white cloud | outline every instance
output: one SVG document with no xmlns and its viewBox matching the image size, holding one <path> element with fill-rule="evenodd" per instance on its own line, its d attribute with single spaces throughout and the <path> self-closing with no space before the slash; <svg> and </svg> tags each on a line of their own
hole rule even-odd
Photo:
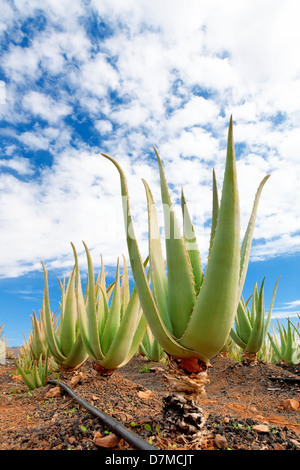
<svg viewBox="0 0 300 470">
<path fill-rule="evenodd" d="M 59 99 L 56 100 L 42 93 L 32 91 L 27 94 L 23 99 L 23 107 L 34 115 L 39 117 L 47 121 L 51 124 L 56 123 L 60 118 L 70 114 L 72 110 L 71 106 L 66 105 L 60 102 Z"/>
<path fill-rule="evenodd" d="M 26 176 L 34 174 L 33 173 L 33 169 L 31 164 L 29 160 L 25 158 L 21 157 L 14 157 L 16 158 L 12 158 L 4 160 L 0 160 L 0 167 L 11 169 L 15 171 L 21 176 L 28 175 Z"/>
<path fill-rule="evenodd" d="M 3 257 L 2 273 L 18 273 L 36 266 L 39 257 L 51 260 L 53 266 L 72 258 L 68 241 L 73 240 L 80 244 L 83 237 L 91 248 L 104 249 L 111 261 L 124 249 L 120 224 L 120 195 L 118 176 L 111 164 L 95 155 L 104 151 L 117 158 L 128 174 L 137 225 L 144 246 L 146 227 L 144 188 L 140 180 L 145 175 L 159 202 L 158 172 L 155 162 L 147 160 L 154 144 L 159 150 L 175 198 L 183 185 L 192 214 L 211 212 L 212 163 L 215 167 L 220 190 L 222 181 L 226 151 L 227 123 L 232 112 L 235 121 L 234 135 L 238 156 L 238 173 L 243 229 L 247 223 L 257 186 L 266 173 L 272 174 L 264 190 L 259 208 L 255 237 L 261 241 L 253 246 L 253 257 L 259 259 L 281 253 L 292 253 L 300 251 L 300 196 L 299 189 L 300 99 L 298 48 L 299 41 L 298 2 L 266 0 L 255 2 L 189 1 L 189 7 L 179 1 L 91 1 L 88 5 L 82 1 L 46 2 L 15 0 L 16 11 L 5 8 L 5 23 L 0 30 L 11 32 L 15 37 L 3 52 L 1 62 L 6 79 L 6 102 L 0 113 L 12 127 L 2 130 L 2 135 L 26 146 L 26 151 L 49 150 L 55 165 L 42 171 L 40 178 L 28 184 L 11 175 L 1 174 L 2 213 L 2 246 L 9 247 Z M 39 12 L 47 19 L 44 28 L 35 31 L 26 47 L 19 46 L 25 35 L 18 26 L 28 17 L 34 17 Z M 78 136 L 87 116 L 102 140 L 97 148 L 88 148 L 89 141 L 82 142 Z M 1 161 L 1 166 L 9 166 L 20 174 L 30 176 L 33 166 L 26 167 L 25 159 L 15 157 Z M 107 23 L 109 33 L 92 37 L 92 30 L 100 26 L 100 20 Z M 201 246 L 207 246 L 207 232 L 199 219 Z M 77 135 L 63 119 L 71 115 L 79 130 Z M 18 148 L 9 155 L 21 155 Z M 42 76 L 44 85 L 39 85 Z"/>
</svg>

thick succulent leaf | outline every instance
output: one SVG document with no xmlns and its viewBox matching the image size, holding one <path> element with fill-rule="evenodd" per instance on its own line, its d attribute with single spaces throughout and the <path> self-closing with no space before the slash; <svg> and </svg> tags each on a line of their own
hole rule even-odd
<svg viewBox="0 0 300 470">
<path fill-rule="evenodd" d="M 148 210 L 149 243 L 149 255 L 152 291 L 160 316 L 160 317 L 168 329 L 171 330 L 172 328 L 171 322 L 169 317 L 168 304 L 168 290 L 167 279 L 161 244 L 159 223 L 154 200 L 150 189 L 146 181 L 142 180 L 145 187 L 147 200 Z"/>
<path fill-rule="evenodd" d="M 76 340 L 67 358 L 64 362 L 64 365 L 70 368 L 77 368 L 84 363 L 87 359 L 88 358 L 88 354 L 82 339 L 80 335 L 79 335 Z"/>
<path fill-rule="evenodd" d="M 25 383 L 30 390 L 34 390 L 36 387 L 34 380 L 32 380 L 24 370 L 17 360 L 13 357 L 14 362 Z"/>
<path fill-rule="evenodd" d="M 118 258 L 116 272 L 115 285 L 112 299 L 107 319 L 104 326 L 103 333 L 101 339 L 101 347 L 104 355 L 106 356 L 112 342 L 116 335 L 120 325 L 121 317 L 120 319 L 121 309 L 120 284 L 119 263 L 119 259 Z"/>
<path fill-rule="evenodd" d="M 278 284 L 280 277 L 279 277 L 276 282 L 273 291 L 271 301 L 268 313 L 267 319 L 265 323 L 264 332 L 264 338 L 269 330 L 272 314 L 275 297 Z"/>
<path fill-rule="evenodd" d="M 246 345 L 250 337 L 252 329 L 247 312 L 247 307 L 246 309 L 245 303 L 244 305 L 240 299 L 239 303 L 235 319 L 236 319 L 236 333 L 240 339 Z"/>
<path fill-rule="evenodd" d="M 239 203 L 235 157 L 232 130 L 232 117 L 229 126 L 226 164 L 223 184 L 222 197 L 214 240 L 203 283 L 190 320 L 185 333 L 179 343 L 200 353 L 205 361 L 219 353 L 225 343 L 231 330 L 239 299 L 237 296 L 239 279 L 240 253 L 240 226 Z"/>
<path fill-rule="evenodd" d="M 67 286 L 64 304 L 64 309 L 63 322 L 61 319 L 60 343 L 61 349 L 64 355 L 67 357 L 71 350 L 76 340 L 76 333 L 77 309 L 75 291 L 75 267 L 71 273 Z"/>
<path fill-rule="evenodd" d="M 134 335 L 136 331 L 138 316 L 140 316 L 140 304 L 136 289 L 134 288 L 132 292 L 128 306 L 121 323 L 111 342 L 109 349 L 104 359 L 101 363 L 102 366 L 109 369 L 114 369 L 120 366 L 126 360 L 131 347 Z"/>
<path fill-rule="evenodd" d="M 77 282 L 76 283 L 76 294 L 77 306 L 78 318 L 80 333 L 81 338 L 87 352 L 90 357 L 96 360 L 102 359 L 105 357 L 100 349 L 99 353 L 99 357 L 95 357 L 94 351 L 91 347 L 90 342 L 88 329 L 88 325 L 86 307 L 82 289 L 80 273 L 77 253 L 75 247 L 73 243 L 71 243 L 75 259 L 76 275 Z"/>
<path fill-rule="evenodd" d="M 132 272 L 137 289 L 143 311 L 149 325 L 154 335 L 165 351 L 175 357 L 189 357 L 191 353 L 188 348 L 181 347 L 173 337 L 172 334 L 166 327 L 160 316 L 148 282 L 136 239 L 133 228 L 133 223 L 129 203 L 129 198 L 125 174 L 119 164 L 111 157 L 105 154 L 101 154 L 114 164 L 118 171 L 120 176 L 121 190 L 126 237 Z"/>
<path fill-rule="evenodd" d="M 248 267 L 253 236 L 254 231 L 257 212 L 259 202 L 263 188 L 270 175 L 266 175 L 261 182 L 257 190 L 255 197 L 251 215 L 248 224 L 244 237 L 241 248 L 240 261 L 240 276 L 239 289 L 238 296 L 240 297 L 242 293 L 247 272 Z"/>
<path fill-rule="evenodd" d="M 46 337 L 49 348 L 52 354 L 59 362 L 63 362 L 66 358 L 66 357 L 62 352 L 60 348 L 60 344 L 53 326 L 53 324 L 50 306 L 48 285 L 47 274 L 44 264 L 41 262 L 43 267 L 44 275 L 44 293 L 43 306 L 45 314 L 45 321 Z"/>
<path fill-rule="evenodd" d="M 287 327 L 286 338 L 285 348 L 282 359 L 287 362 L 291 362 L 291 359 L 294 352 L 294 338 L 292 332 L 291 323 L 289 319 L 288 318 L 288 323 Z"/>
<path fill-rule="evenodd" d="M 210 237 L 209 252 L 209 257 L 212 249 L 213 243 L 213 242 L 216 230 L 219 211 L 219 201 L 218 190 L 217 186 L 215 170 L 213 170 L 213 194 L 212 215 L 212 220 Z"/>
<path fill-rule="evenodd" d="M 168 308 L 172 325 L 174 335 L 178 338 L 182 336 L 185 331 L 191 315 L 196 299 L 192 269 L 182 236 L 181 235 L 178 222 L 171 200 L 161 160 L 156 149 L 155 150 L 157 160 L 159 165 L 161 192 L 163 206 L 165 225 L 165 237 L 167 265 L 168 295 Z"/>
<path fill-rule="evenodd" d="M 120 291 L 121 299 L 121 317 L 122 319 L 123 315 L 127 308 L 130 298 L 130 292 L 129 281 L 128 270 L 125 256 L 123 255 L 122 254 L 123 260 L 123 272 L 121 286 L 121 293 Z"/>
<path fill-rule="evenodd" d="M 88 268 L 88 280 L 89 288 L 87 294 L 87 298 L 86 309 L 88 334 L 90 346 L 93 352 L 95 357 L 102 357 L 102 352 L 100 347 L 98 323 L 98 314 L 96 308 L 96 302 L 95 283 L 93 266 L 91 256 L 89 251 L 87 245 L 83 242 L 86 253 Z"/>
<path fill-rule="evenodd" d="M 230 336 L 237 345 L 244 350 L 246 347 L 246 343 L 242 341 L 241 337 L 233 330 L 235 329 L 231 329 L 230 334 Z"/>
<path fill-rule="evenodd" d="M 253 315 L 254 319 L 252 330 L 251 334 L 246 347 L 246 351 L 252 353 L 257 353 L 261 348 L 263 343 L 264 337 L 264 293 L 263 295 L 265 277 L 262 282 L 257 303 L 254 295 L 253 300 L 252 306 L 254 309 L 255 314 Z"/>
<path fill-rule="evenodd" d="M 183 190 L 182 189 L 181 196 L 181 206 L 183 218 L 183 234 L 185 246 L 189 257 L 192 269 L 196 295 L 196 297 L 199 293 L 203 280 L 204 273 L 203 272 L 200 254 L 198 247 L 195 231 L 192 222 L 187 206 L 186 201 Z"/>
</svg>

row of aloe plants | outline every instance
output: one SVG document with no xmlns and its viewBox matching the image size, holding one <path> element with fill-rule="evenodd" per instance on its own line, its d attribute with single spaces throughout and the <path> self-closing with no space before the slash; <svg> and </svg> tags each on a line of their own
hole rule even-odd
<svg viewBox="0 0 300 470">
<path fill-rule="evenodd" d="M 130 295 L 127 264 L 124 257 L 123 274 L 121 279 L 118 260 L 114 284 L 106 287 L 104 262 L 96 280 L 91 255 L 84 243 L 88 272 L 86 288 L 83 292 L 77 253 L 73 243 L 74 266 L 67 283 L 60 281 L 61 295 L 60 315 L 59 320 L 51 311 L 47 272 L 43 264 L 45 284 L 40 324 L 33 315 L 32 352 L 35 348 L 45 355 L 44 347 L 60 366 L 73 369 L 79 367 L 90 357 L 102 371 L 111 371 L 126 364 L 137 351 L 152 351 L 158 359 L 165 353 L 168 359 L 170 383 L 181 390 L 186 388 L 199 394 L 208 380 L 207 372 L 212 358 L 230 346 L 230 341 L 239 346 L 246 360 L 255 360 L 269 338 L 276 354 L 285 357 L 276 339 L 271 340 L 268 332 L 278 280 L 275 285 L 268 317 L 265 323 L 263 290 L 264 280 L 259 291 L 255 285 L 252 296 L 252 308 L 248 307 L 250 299 L 244 303 L 242 292 L 247 272 L 258 205 L 263 188 L 270 175 L 265 176 L 258 187 L 244 238 L 240 241 L 240 212 L 232 121 L 231 117 L 228 131 L 227 152 L 221 202 L 218 193 L 215 175 L 213 171 L 212 219 L 208 263 L 204 273 L 191 216 L 188 211 L 183 191 L 181 197 L 183 221 L 183 234 L 180 228 L 171 199 L 162 162 L 156 149 L 155 153 L 159 168 L 161 194 L 164 211 L 165 226 L 170 228 L 165 241 L 166 261 L 163 256 L 158 219 L 154 199 L 149 186 L 144 179 L 148 211 L 149 255 L 145 262 L 141 257 L 134 231 L 125 173 L 116 160 L 105 154 L 101 154 L 113 163 L 119 172 L 126 237 L 134 286 Z M 285 336 L 283 330 L 280 336 L 282 342 Z"/>
</svg>

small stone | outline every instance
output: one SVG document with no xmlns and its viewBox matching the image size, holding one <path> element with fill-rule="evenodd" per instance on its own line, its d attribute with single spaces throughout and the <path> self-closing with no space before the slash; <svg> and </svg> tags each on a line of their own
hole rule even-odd
<svg viewBox="0 0 300 470">
<path fill-rule="evenodd" d="M 22 381 L 23 379 L 22 380 L 22 375 L 13 375 L 12 378 L 12 380 L 17 381 Z"/>
<path fill-rule="evenodd" d="M 149 400 L 152 395 L 152 394 L 151 390 L 148 390 L 144 391 L 139 391 L 138 394 L 139 398 L 143 399 L 144 400 Z"/>
<path fill-rule="evenodd" d="M 55 388 L 51 388 L 45 395 L 45 398 L 52 398 L 59 397 L 61 393 L 61 391 L 60 387 L 53 387 Z"/>
<path fill-rule="evenodd" d="M 299 401 L 298 401 L 294 399 L 287 399 L 282 402 L 283 409 L 295 411 L 298 410 L 299 406 Z"/>
<path fill-rule="evenodd" d="M 267 425 L 254 425 L 252 429 L 257 432 L 260 433 L 269 433 L 269 429 Z"/>
<path fill-rule="evenodd" d="M 285 446 L 284 448 L 281 444 L 277 443 L 276 443 L 274 447 L 274 450 L 285 450 Z"/>
<path fill-rule="evenodd" d="M 72 444 L 76 441 L 75 436 L 74 438 L 73 436 L 69 438 L 69 443 Z"/>
<path fill-rule="evenodd" d="M 224 418 L 224 423 L 227 424 L 230 422 L 230 419 L 227 417 Z"/>
<path fill-rule="evenodd" d="M 221 435 L 222 434 L 217 434 L 214 439 L 214 442 L 216 446 L 220 449 L 227 449 L 229 446 L 225 436 Z"/>
<path fill-rule="evenodd" d="M 298 440 L 294 439 L 290 439 L 290 442 L 295 445 L 296 449 L 299 450 L 300 450 L 300 442 Z"/>
<path fill-rule="evenodd" d="M 249 410 L 255 413 L 257 413 L 258 410 L 257 409 L 255 406 L 251 406 L 250 405 Z"/>
<path fill-rule="evenodd" d="M 111 448 L 116 447 L 120 440 L 121 439 L 114 434 L 110 434 L 104 437 L 94 437 L 93 441 L 96 446 L 107 448 Z"/>
<path fill-rule="evenodd" d="M 74 375 L 70 381 L 70 385 L 71 387 L 75 387 L 79 382 L 81 379 L 80 375 L 76 375 L 75 377 Z"/>
</svg>

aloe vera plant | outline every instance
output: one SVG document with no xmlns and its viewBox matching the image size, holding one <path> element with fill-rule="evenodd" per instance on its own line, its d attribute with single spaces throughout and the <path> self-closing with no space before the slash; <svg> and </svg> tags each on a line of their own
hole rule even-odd
<svg viewBox="0 0 300 470">
<path fill-rule="evenodd" d="M 136 352 L 146 331 L 147 323 L 141 309 L 138 295 L 135 286 L 130 296 L 128 272 L 125 257 L 123 257 L 124 264 L 122 282 L 120 280 L 119 259 L 117 263 L 116 275 L 112 293 L 107 291 L 105 284 L 104 269 L 103 263 L 101 268 L 102 275 L 95 286 L 94 272 L 91 255 L 84 242 L 88 267 L 88 286 L 86 298 L 84 297 L 81 285 L 78 258 L 74 245 L 72 244 L 74 255 L 77 280 L 76 289 L 76 298 L 78 309 L 78 315 L 81 337 L 87 352 L 97 365 L 97 369 L 103 373 L 114 370 L 126 364 Z M 108 302 L 110 293 L 112 297 L 110 306 Z"/>
<path fill-rule="evenodd" d="M 32 361 L 25 366 L 20 358 L 17 360 L 14 356 L 13 358 L 18 371 L 21 375 L 29 390 L 33 390 L 40 387 L 46 385 L 48 378 L 48 358 L 47 353 L 43 360 L 42 354 L 37 362 L 37 360 Z"/>
<path fill-rule="evenodd" d="M 255 283 L 252 294 L 245 303 L 243 297 L 241 297 L 237 310 L 235 318 L 235 329 L 231 328 L 230 336 L 242 350 L 245 361 L 253 365 L 257 363 L 257 356 L 263 345 L 270 326 L 273 307 L 279 278 L 278 279 L 275 284 L 269 309 L 266 321 L 265 318 L 264 295 L 264 289 L 265 277 L 261 284 L 259 293 L 257 283 Z M 251 310 L 248 306 L 251 298 L 252 298 Z"/>
<path fill-rule="evenodd" d="M 32 329 L 29 334 L 29 343 L 32 357 L 38 361 L 40 356 L 45 357 L 48 352 L 49 355 L 49 351 L 44 324 L 45 326 L 44 310 L 40 310 L 39 315 L 39 319 L 35 312 L 31 315 L 32 325 Z"/>
<path fill-rule="evenodd" d="M 151 330 L 149 326 L 147 324 L 147 328 L 145 334 L 139 347 L 139 349 L 140 353 L 144 355 L 148 360 L 156 362 L 160 362 L 161 360 L 165 358 L 166 355 L 163 349 L 156 339 L 153 335 Z"/>
<path fill-rule="evenodd" d="M 169 356 L 173 383 L 182 388 L 182 380 L 187 384 L 187 388 L 198 392 L 204 388 L 207 381 L 207 369 L 211 358 L 220 352 L 229 335 L 243 287 L 248 265 L 257 209 L 262 189 L 269 175 L 262 180 L 256 194 L 252 211 L 243 241 L 240 246 L 240 211 L 233 134 L 233 125 L 231 116 L 228 131 L 227 152 L 221 203 L 219 204 L 216 184 L 213 185 L 213 213 L 208 263 L 204 274 L 191 217 L 188 212 L 183 195 L 182 202 L 184 209 L 184 232 L 182 236 L 172 203 L 164 172 L 162 162 L 156 149 L 154 148 L 159 167 L 161 194 L 164 212 L 165 226 L 170 227 L 169 236 L 165 237 L 167 269 L 165 268 L 159 235 L 159 225 L 153 197 L 148 184 L 144 181 L 148 205 L 149 241 L 149 253 L 151 280 L 151 290 L 148 283 L 133 228 L 126 177 L 121 167 L 113 158 L 106 154 L 102 154 L 116 166 L 120 176 L 121 189 L 126 236 L 132 271 L 144 314 L 155 337 Z"/>
<path fill-rule="evenodd" d="M 287 318 L 288 323 L 286 329 L 277 318 L 277 323 L 279 335 L 279 339 L 273 325 L 271 324 L 273 335 L 268 334 L 271 345 L 274 352 L 278 360 L 290 364 L 299 364 L 300 360 L 300 337 L 298 328 L 294 326 L 289 318 Z"/>
<path fill-rule="evenodd" d="M 80 334 L 78 322 L 77 306 L 75 290 L 75 266 L 70 274 L 67 286 L 65 286 L 65 278 L 63 282 L 59 279 L 61 294 L 61 299 L 59 325 L 57 325 L 57 321 L 52 314 L 50 306 L 47 272 L 43 263 L 42 263 L 44 274 L 44 285 L 43 308 L 43 313 L 45 321 L 45 332 L 48 345 L 51 354 L 59 366 L 68 369 L 75 369 L 81 366 L 87 360 L 88 355 Z"/>
</svg>

